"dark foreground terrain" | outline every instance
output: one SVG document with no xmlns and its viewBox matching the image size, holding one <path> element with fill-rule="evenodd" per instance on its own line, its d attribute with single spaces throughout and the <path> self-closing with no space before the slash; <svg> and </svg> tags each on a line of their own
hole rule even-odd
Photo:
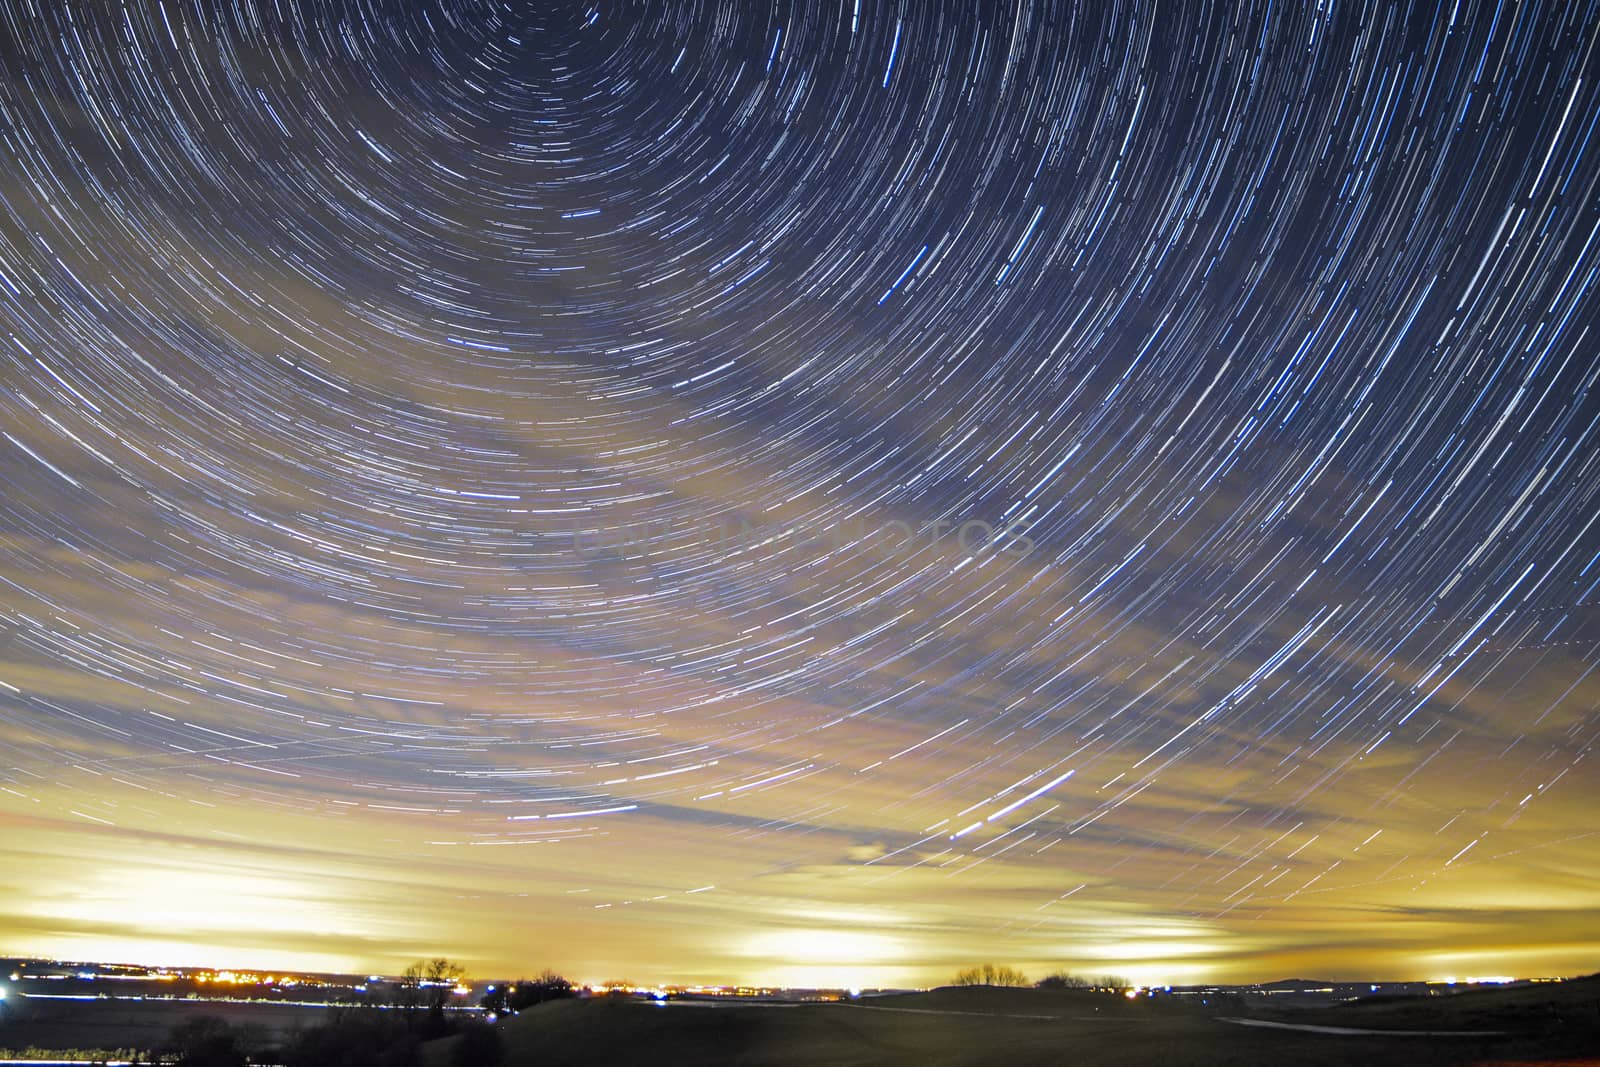
<svg viewBox="0 0 1600 1067">
<path fill-rule="evenodd" d="M 854 1003 L 653 1002 L 605 997 L 548 1002 L 498 1024 L 506 1067 L 643 1064 L 772 1067 L 779 1065 L 913 1065 L 919 1067 L 974 1065 L 1156 1065 L 1168 1067 L 1279 1065 L 1405 1067 L 1480 1064 L 1600 1064 L 1600 978 L 1565 983 L 1303 1009 L 1262 1010 L 1235 999 L 1127 998 L 1083 992 L 962 988 L 863 999 Z M 285 1005 L 98 1000 L 29 1002 L 25 1013 L 8 1004 L 9 1021 L 0 1018 L 0 1048 L 149 1048 L 159 1045 L 172 1027 L 198 1015 L 216 1015 L 275 1039 L 328 1020 L 326 1009 Z M 455 1067 L 456 1038 L 424 1045 L 426 1067 Z"/>
<path fill-rule="evenodd" d="M 1404 1002 L 1347 1005 L 1315 1011 L 1255 1012 L 1253 1021 L 1391 1031 L 1381 1035 L 1346 1035 L 1241 1025 L 1216 1014 L 1217 1006 L 1028 990 L 950 989 L 843 1004 L 761 1005 L 658 1004 L 603 998 L 547 1003 L 501 1024 L 505 1067 L 602 1064 L 829 1065 L 1096 1065 L 1358 1065 L 1364 1067 L 1531 1063 L 1600 1063 L 1600 981 L 1584 981 L 1523 989 L 1479 992 Z M 427 1048 L 430 1067 L 451 1065 L 451 1040 Z M 1469 1037 L 1401 1035 L 1400 1031 L 1504 1030 Z"/>
<path fill-rule="evenodd" d="M 161 1045 L 175 1027 L 200 1016 L 219 1017 L 234 1026 L 250 1028 L 273 1040 L 297 1030 L 318 1025 L 330 1018 L 326 1007 L 260 1002 L 96 999 L 84 1000 L 25 999 L 9 1001 L 0 1013 L 0 1049 L 150 1049 Z"/>
</svg>

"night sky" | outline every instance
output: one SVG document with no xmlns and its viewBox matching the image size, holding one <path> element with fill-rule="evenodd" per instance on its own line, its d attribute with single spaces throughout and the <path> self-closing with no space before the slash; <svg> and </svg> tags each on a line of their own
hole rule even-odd
<svg viewBox="0 0 1600 1067">
<path fill-rule="evenodd" d="M 832 2 L 517 3 L 464 0 L 0 0 L 0 951 L 140 961 L 394 971 L 422 953 L 454 956 L 478 974 L 872 985 L 937 982 L 981 961 L 1157 980 L 1572 974 L 1599 968 L 1600 518 L 1600 3 L 1497 4 Z"/>
</svg>

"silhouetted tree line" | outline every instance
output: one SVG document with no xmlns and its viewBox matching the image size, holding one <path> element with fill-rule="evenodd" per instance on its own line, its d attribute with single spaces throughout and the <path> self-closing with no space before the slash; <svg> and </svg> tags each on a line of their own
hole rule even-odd
<svg viewBox="0 0 1600 1067">
<path fill-rule="evenodd" d="M 1030 984 L 1026 976 L 1021 972 L 1009 966 L 987 963 L 962 970 L 956 976 L 953 984 L 960 986 L 1026 987 Z"/>
<path fill-rule="evenodd" d="M 1047 990 L 1091 990 L 1118 991 L 1130 988 L 1132 984 L 1126 979 L 1119 976 L 1109 975 L 1090 977 L 1075 975 L 1061 970 L 1041 979 L 1035 984 L 1037 988 Z"/>
<path fill-rule="evenodd" d="M 513 1014 L 547 1001 L 566 998 L 573 995 L 573 987 L 567 979 L 546 969 L 539 977 L 532 979 L 520 979 L 515 982 L 498 985 L 490 989 L 479 1003 L 484 1010 L 496 1015 Z"/>
<path fill-rule="evenodd" d="M 1031 982 L 1023 972 L 1009 966 L 988 963 L 959 971 L 952 983 L 957 986 L 987 986 L 1011 988 L 1033 987 L 1044 990 L 1122 990 L 1132 987 L 1126 979 L 1114 976 L 1083 977 L 1060 970 L 1036 982 Z"/>
</svg>

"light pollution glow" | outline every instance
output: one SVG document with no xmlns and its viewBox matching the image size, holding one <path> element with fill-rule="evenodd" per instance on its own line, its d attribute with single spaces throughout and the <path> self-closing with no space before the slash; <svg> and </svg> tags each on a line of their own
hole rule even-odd
<svg viewBox="0 0 1600 1067">
<path fill-rule="evenodd" d="M 387 973 L 440 953 L 487 977 L 557 971 L 645 982 L 925 986 L 980 962 L 1163 981 L 1573 974 L 1599 970 L 1600 506 L 1600 158 L 1597 0 L 1404 9 L 1359 4 L 810 4 L 526 4 L 484 0 L 366 0 L 353 4 L 0 2 L 0 951 L 160 964 Z M 1025 531 L 1025 546 L 962 540 L 969 524 Z M 885 548 L 870 532 L 946 530 Z M 729 526 L 763 534 L 732 546 L 702 532 Z"/>
</svg>

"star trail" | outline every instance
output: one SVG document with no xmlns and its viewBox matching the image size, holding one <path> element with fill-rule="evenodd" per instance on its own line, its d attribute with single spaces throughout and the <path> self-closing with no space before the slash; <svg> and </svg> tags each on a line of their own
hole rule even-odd
<svg viewBox="0 0 1600 1067">
<path fill-rule="evenodd" d="M 881 984 L 938 981 L 972 962 L 1111 970 L 1142 980 L 1594 971 L 1600 859 L 1593 750 L 1600 733 L 1600 11 L 1595 3 L 818 2 L 527 3 L 480 0 L 0 0 L 0 949 L 144 961 L 385 968 L 437 950 L 491 972 L 557 966 L 580 977 Z"/>
</svg>

